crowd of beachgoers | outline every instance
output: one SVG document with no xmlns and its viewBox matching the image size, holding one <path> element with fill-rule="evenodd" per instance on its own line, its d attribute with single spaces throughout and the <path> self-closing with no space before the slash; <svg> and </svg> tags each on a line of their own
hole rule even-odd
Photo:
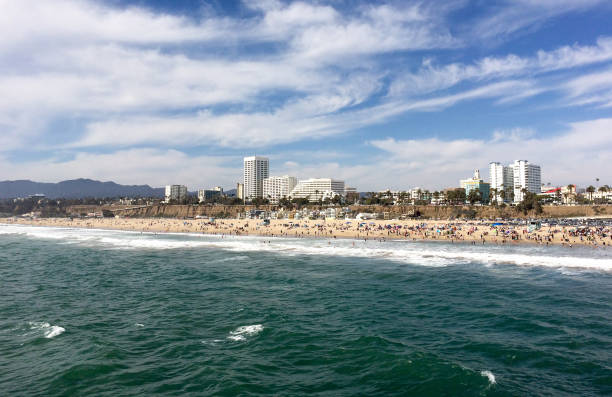
<svg viewBox="0 0 612 397">
<path fill-rule="evenodd" d="M 314 237 L 321 238 L 349 238 L 366 240 L 431 240 L 455 242 L 466 242 L 472 244 L 514 244 L 527 243 L 545 245 L 555 244 L 570 247 L 574 245 L 587 245 L 595 247 L 609 247 L 612 243 L 612 223 L 603 221 L 593 224 L 573 222 L 562 222 L 555 224 L 522 224 L 515 222 L 495 222 L 484 220 L 372 220 L 365 221 L 353 220 L 292 220 L 288 219 L 264 221 L 257 219 L 190 219 L 132 218 L 7 218 L 0 219 L 0 223 L 28 224 L 41 226 L 110 229 L 157 233 L 196 233 L 233 236 L 249 235 L 302 238 Z"/>
</svg>

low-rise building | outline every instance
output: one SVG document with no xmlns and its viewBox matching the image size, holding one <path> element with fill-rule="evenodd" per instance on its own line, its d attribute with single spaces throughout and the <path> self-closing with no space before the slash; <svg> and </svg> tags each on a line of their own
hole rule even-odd
<svg viewBox="0 0 612 397">
<path fill-rule="evenodd" d="M 479 170 L 475 170 L 473 178 L 462 180 L 460 181 L 460 185 L 465 191 L 466 198 L 471 194 L 469 193 L 476 190 L 479 194 L 480 202 L 485 203 L 489 202 L 490 187 L 489 183 L 485 182 L 481 179 Z"/>
<path fill-rule="evenodd" d="M 223 190 L 221 187 L 217 186 L 212 189 L 202 189 L 198 190 L 198 199 L 200 203 L 205 202 L 209 202 L 213 200 L 215 198 L 222 197 L 223 195 Z"/>
</svg>

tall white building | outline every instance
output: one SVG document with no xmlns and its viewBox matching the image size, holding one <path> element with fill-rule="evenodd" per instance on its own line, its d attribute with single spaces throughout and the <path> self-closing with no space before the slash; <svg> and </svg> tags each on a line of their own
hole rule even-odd
<svg viewBox="0 0 612 397">
<path fill-rule="evenodd" d="M 523 201 L 523 194 L 522 189 L 525 189 L 530 192 L 539 194 L 541 190 L 541 171 L 540 166 L 531 164 L 526 160 L 516 160 L 513 165 L 514 195 L 514 202 L 517 203 Z"/>
<path fill-rule="evenodd" d="M 169 202 L 171 200 L 175 200 L 179 201 L 184 200 L 187 196 L 187 187 L 183 185 L 166 185 L 165 188 L 165 202 Z"/>
<path fill-rule="evenodd" d="M 498 193 L 495 198 L 491 197 L 491 201 L 496 200 L 498 203 L 502 201 L 509 202 L 511 201 L 509 192 L 514 190 L 513 166 L 505 166 L 498 162 L 492 162 L 489 164 L 490 186 L 491 189 L 496 189 Z M 503 199 L 500 193 L 503 189 L 506 193 Z"/>
<path fill-rule="evenodd" d="M 290 194 L 291 198 L 308 198 L 310 202 L 314 202 L 328 198 L 332 198 L 337 195 L 344 196 L 345 192 L 345 182 L 340 180 L 336 180 L 329 178 L 310 178 L 312 179 L 300 180 Z"/>
<path fill-rule="evenodd" d="M 297 179 L 298 178 L 286 175 L 284 176 L 274 176 L 263 179 L 263 197 L 269 199 L 271 203 L 278 203 L 279 199 L 284 197 L 288 197 L 297 184 Z"/>
<path fill-rule="evenodd" d="M 242 183 L 237 183 L 236 193 L 236 197 L 243 200 L 244 198 L 244 184 Z"/>
<path fill-rule="evenodd" d="M 265 157 L 256 156 L 244 157 L 244 195 L 245 199 L 262 198 L 263 196 L 263 180 L 269 177 L 269 159 Z"/>
</svg>

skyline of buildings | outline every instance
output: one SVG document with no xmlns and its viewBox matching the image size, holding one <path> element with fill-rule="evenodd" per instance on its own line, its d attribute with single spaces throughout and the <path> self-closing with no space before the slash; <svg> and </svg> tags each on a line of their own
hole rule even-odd
<svg viewBox="0 0 612 397">
<path fill-rule="evenodd" d="M 243 182 L 237 182 L 235 193 L 229 191 L 227 196 L 222 187 L 218 186 L 211 189 L 198 189 L 197 194 L 199 203 L 210 202 L 216 197 L 232 197 L 248 202 L 255 198 L 263 199 L 273 204 L 277 204 L 281 198 L 296 199 L 308 198 L 310 202 L 332 200 L 338 195 L 344 202 L 349 195 L 352 200 L 362 197 L 355 187 L 348 187 L 343 180 L 331 178 L 310 178 L 298 180 L 295 176 L 286 175 L 280 176 L 269 176 L 270 170 L 269 158 L 261 156 L 248 156 L 243 158 Z M 589 189 L 578 189 L 574 184 L 558 187 L 542 184 L 541 167 L 526 160 L 516 160 L 507 166 L 497 162 L 489 162 L 489 182 L 485 182 L 477 168 L 471 178 L 460 180 L 458 186 L 464 190 L 466 202 L 475 200 L 482 203 L 519 203 L 523 200 L 525 191 L 546 197 L 558 199 L 560 195 L 564 196 L 564 203 L 572 202 L 570 196 L 585 192 Z M 392 191 L 388 189 L 379 191 L 379 196 L 392 197 L 395 202 L 416 201 L 442 202 L 446 192 L 456 190 L 457 187 L 449 187 L 439 191 L 431 191 L 416 187 L 410 189 Z M 185 199 L 189 194 L 186 185 L 166 185 L 165 190 L 165 202 Z M 608 197 L 608 192 L 600 192 L 589 190 L 590 197 Z M 478 191 L 478 196 L 469 198 L 471 191 Z M 574 186 L 569 190 L 567 186 Z"/>
</svg>

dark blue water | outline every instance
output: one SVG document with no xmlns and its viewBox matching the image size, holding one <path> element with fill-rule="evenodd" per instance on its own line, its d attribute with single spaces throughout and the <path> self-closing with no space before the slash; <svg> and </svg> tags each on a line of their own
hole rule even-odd
<svg viewBox="0 0 612 397">
<path fill-rule="evenodd" d="M 612 274 L 607 270 L 612 264 L 609 252 L 530 247 L 475 247 L 430 243 L 383 243 L 352 247 L 352 242 L 274 240 L 269 245 L 256 238 L 231 239 L 52 229 L 28 229 L 0 226 L 0 395 L 9 396 L 91 395 L 112 396 L 145 395 L 408 395 L 429 396 L 612 395 Z M 536 266 L 528 265 L 531 256 Z"/>
</svg>

